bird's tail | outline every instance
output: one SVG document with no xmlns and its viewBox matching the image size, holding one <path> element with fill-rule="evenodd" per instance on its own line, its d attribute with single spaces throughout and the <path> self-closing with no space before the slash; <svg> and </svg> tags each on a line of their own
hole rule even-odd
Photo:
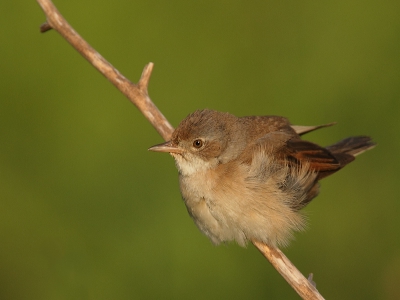
<svg viewBox="0 0 400 300">
<path fill-rule="evenodd" d="M 349 154 L 355 157 L 356 156 L 368 150 L 373 148 L 376 144 L 372 142 L 371 138 L 367 136 L 356 136 L 354 137 L 350 137 L 342 140 L 330 146 L 326 147 L 332 154 L 336 155 L 345 154 Z"/>
<path fill-rule="evenodd" d="M 320 171 L 318 175 L 318 180 L 326 177 L 336 172 L 354 160 L 356 156 L 376 146 L 369 136 L 356 136 L 344 139 L 334 144 L 327 147 L 326 148 L 335 158 L 338 164 L 336 169 L 332 167 L 332 170 Z"/>
</svg>

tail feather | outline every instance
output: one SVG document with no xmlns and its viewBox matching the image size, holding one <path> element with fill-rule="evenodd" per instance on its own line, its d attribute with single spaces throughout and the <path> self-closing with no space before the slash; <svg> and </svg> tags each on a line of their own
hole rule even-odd
<svg viewBox="0 0 400 300">
<path fill-rule="evenodd" d="M 327 147 L 326 148 L 335 158 L 339 164 L 339 168 L 335 170 L 331 170 L 323 171 L 319 172 L 318 177 L 318 181 L 336 172 L 354 160 L 356 156 L 368 150 L 373 148 L 376 144 L 372 141 L 370 137 L 366 136 L 356 136 L 344 139 L 334 144 Z"/>
<path fill-rule="evenodd" d="M 318 129 L 332 126 L 336 124 L 336 122 L 334 122 L 330 123 L 321 125 L 313 126 L 307 126 L 295 125 L 291 125 L 292 129 L 294 129 L 297 134 L 301 136 L 302 135 L 313 131 Z"/>
<path fill-rule="evenodd" d="M 340 141 L 330 146 L 326 147 L 332 154 L 349 154 L 353 156 L 356 156 L 368 150 L 373 148 L 376 144 L 372 142 L 371 138 L 367 136 L 356 136 L 354 137 L 350 137 Z"/>
<path fill-rule="evenodd" d="M 316 197 L 319 191 L 319 186 L 318 181 L 333 174 L 354 160 L 356 156 L 376 146 L 374 144 L 369 136 L 356 136 L 347 138 L 325 148 L 323 148 L 311 143 L 298 140 L 289 144 L 295 148 L 294 157 L 300 161 L 308 159 L 311 167 L 318 173 L 314 184 L 307 193 L 307 197 L 293 207 L 295 210 L 300 209 L 305 206 L 315 197 Z"/>
</svg>

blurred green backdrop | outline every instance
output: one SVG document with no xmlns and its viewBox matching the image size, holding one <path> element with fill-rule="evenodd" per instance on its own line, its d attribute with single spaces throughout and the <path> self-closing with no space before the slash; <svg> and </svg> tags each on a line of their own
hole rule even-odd
<svg viewBox="0 0 400 300">
<path fill-rule="evenodd" d="M 399 119 L 400 113 L 400 4 L 399 0 L 318 2 L 314 1 L 100 1 L 57 0 L 55 4 L 76 30 L 127 77 L 136 82 L 145 64 L 152 60 L 155 66 L 150 86 L 150 96 L 175 127 L 188 113 L 200 108 L 211 108 L 240 115 L 275 114 L 287 116 L 294 124 L 313 125 L 336 121 L 338 125 L 306 136 L 319 144 L 329 144 L 350 135 L 369 134 L 380 144 L 337 174 L 323 181 L 321 194 L 306 209 L 310 222 L 309 231 L 296 236 L 296 240 L 284 252 L 305 275 L 313 271 L 319 292 L 328 299 L 400 299 L 400 186 L 399 181 L 400 157 Z M 46 20 L 38 4 L 33 1 L 0 1 L 1 19 L 0 148 L 0 299 L 295 299 L 299 298 L 253 246 L 243 249 L 235 245 L 215 247 L 197 229 L 190 219 L 180 198 L 176 170 L 171 156 L 147 152 L 147 147 L 163 141 L 135 107 L 128 101 L 55 32 L 39 34 L 39 25 Z"/>
</svg>

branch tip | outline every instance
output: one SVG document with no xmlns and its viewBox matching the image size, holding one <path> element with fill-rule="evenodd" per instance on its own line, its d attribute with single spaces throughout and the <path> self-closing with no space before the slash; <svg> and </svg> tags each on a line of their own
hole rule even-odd
<svg viewBox="0 0 400 300">
<path fill-rule="evenodd" d="M 152 72 L 154 65 L 152 62 L 149 62 L 144 68 L 138 84 L 139 89 L 146 92 L 147 93 L 148 86 L 149 82 Z"/>
<path fill-rule="evenodd" d="M 40 32 L 43 33 L 44 33 L 52 29 L 53 29 L 51 25 L 48 23 L 46 22 L 41 25 L 40 26 Z"/>
<path fill-rule="evenodd" d="M 307 279 L 311 284 L 313 286 L 316 288 L 316 283 L 313 279 L 313 273 L 310 273 Z"/>
</svg>

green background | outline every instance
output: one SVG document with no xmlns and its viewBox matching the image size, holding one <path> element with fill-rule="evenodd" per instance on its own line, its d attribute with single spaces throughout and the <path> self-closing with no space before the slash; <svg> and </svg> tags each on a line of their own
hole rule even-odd
<svg viewBox="0 0 400 300">
<path fill-rule="evenodd" d="M 294 124 L 313 125 L 337 121 L 339 125 L 307 135 L 308 139 L 326 145 L 351 135 L 370 134 L 379 145 L 330 178 L 323 180 L 321 194 L 306 209 L 310 222 L 309 231 L 296 235 L 296 241 L 283 250 L 304 275 L 313 272 L 320 293 L 327 299 L 400 299 L 400 183 L 399 179 L 400 159 L 399 117 L 400 112 L 400 4 L 398 0 L 366 1 L 97 1 L 59 0 L 54 3 L 77 31 L 124 75 L 136 83 L 145 64 L 152 61 L 155 66 L 149 89 L 151 98 L 174 126 L 189 113 L 200 108 L 210 108 L 240 115 L 286 115 Z M 233 244 L 215 247 L 194 226 L 180 198 L 176 169 L 170 155 L 147 152 L 147 148 L 163 140 L 133 105 L 54 31 L 40 35 L 38 26 L 46 20 L 36 1 L 1 1 L 0 94 L 0 299 L 299 299 L 296 294 L 251 244 L 246 250 Z"/>
</svg>

